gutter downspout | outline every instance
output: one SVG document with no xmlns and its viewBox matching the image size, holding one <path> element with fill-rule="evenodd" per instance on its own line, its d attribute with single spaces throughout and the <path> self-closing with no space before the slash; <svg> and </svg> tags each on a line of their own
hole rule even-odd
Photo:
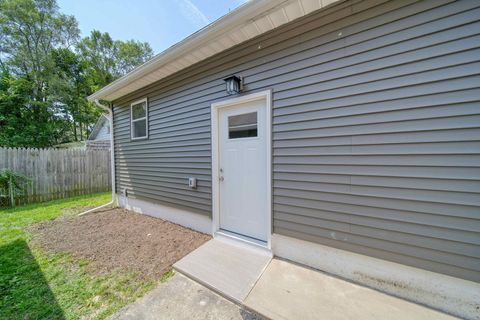
<svg viewBox="0 0 480 320">
<path fill-rule="evenodd" d="M 116 195 L 115 191 L 116 189 L 115 176 L 115 172 L 114 149 L 114 145 L 113 122 L 113 112 L 111 108 L 100 103 L 98 99 L 93 100 L 97 106 L 109 112 L 110 131 L 111 157 L 111 176 L 112 182 L 111 180 L 112 190 L 112 200 L 105 204 L 86 211 L 77 215 L 81 216 L 95 211 L 109 206 L 116 203 Z"/>
</svg>

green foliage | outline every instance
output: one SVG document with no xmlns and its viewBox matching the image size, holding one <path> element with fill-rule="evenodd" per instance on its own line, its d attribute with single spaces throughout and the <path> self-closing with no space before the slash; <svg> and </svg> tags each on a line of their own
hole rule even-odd
<svg viewBox="0 0 480 320">
<path fill-rule="evenodd" d="M 93 91 L 97 90 L 132 70 L 132 69 L 148 60 L 153 56 L 153 52 L 149 44 L 131 40 L 126 42 L 113 40 L 108 33 L 103 33 L 94 29 L 89 36 L 82 39 L 77 45 L 77 49 L 84 62 L 87 71 L 86 75 L 89 86 Z"/>
<path fill-rule="evenodd" d="M 69 49 L 56 49 L 51 51 L 51 55 L 56 66 L 51 78 L 50 85 L 52 89 L 51 99 L 61 101 L 64 112 L 70 116 L 70 129 L 71 137 L 66 141 L 59 141 L 62 143 L 69 141 L 85 140 L 87 138 L 84 134 L 97 120 L 102 111 L 97 108 L 95 104 L 88 102 L 85 97 L 93 93 L 87 81 L 89 75 L 86 69 L 86 63 L 85 58 L 81 58 L 79 54 Z"/>
<path fill-rule="evenodd" d="M 24 229 L 30 225 L 42 221 L 53 219 L 61 215 L 64 209 L 79 206 L 95 206 L 108 202 L 111 194 L 104 193 L 36 204 L 4 210 L 0 210 L 0 319 L 104 319 L 125 305 L 132 302 L 154 287 L 155 283 L 139 280 L 133 273 L 112 273 L 100 276 L 91 274 L 88 270 L 88 263 L 83 260 L 76 259 L 68 255 L 54 254 L 47 253 L 29 244 L 30 236 Z"/>
<path fill-rule="evenodd" d="M 0 146 L 19 147 L 27 146 L 32 147 L 46 147 L 57 141 L 60 143 L 68 131 L 69 125 L 62 116 L 58 114 L 58 109 L 53 108 L 48 102 L 34 100 L 32 96 L 33 90 L 33 84 L 27 77 L 21 76 L 14 76 L 9 72 L 5 70 L 0 75 Z"/>
<path fill-rule="evenodd" d="M 80 39 L 78 25 L 75 17 L 60 13 L 56 0 L 0 0 L 0 145 L 14 147 L 46 147 L 68 142 L 86 139 L 101 112 L 94 104 L 87 102 L 86 97 L 151 58 L 153 53 L 149 44 L 136 41 L 115 41 L 106 33 L 94 31 L 86 38 Z"/>
<path fill-rule="evenodd" d="M 25 176 L 14 171 L 9 169 L 2 169 L 0 172 L 0 197 L 7 198 L 10 206 L 15 206 L 15 198 L 20 195 L 23 195 L 30 181 L 30 179 Z"/>
<path fill-rule="evenodd" d="M 60 14 L 56 0 L 0 0 L 0 29 L 3 35 L 0 48 L 1 52 L 7 59 L 8 66 L 17 74 L 26 75 L 33 84 L 33 98 L 38 101 L 45 101 L 48 94 L 48 79 L 53 68 L 55 67 L 50 55 L 50 51 L 56 48 L 67 48 L 79 38 L 78 24 L 74 17 Z"/>
</svg>

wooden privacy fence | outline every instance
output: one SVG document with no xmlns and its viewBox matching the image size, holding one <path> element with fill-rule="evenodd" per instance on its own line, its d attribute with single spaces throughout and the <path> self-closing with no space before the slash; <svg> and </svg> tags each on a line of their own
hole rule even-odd
<svg viewBox="0 0 480 320">
<path fill-rule="evenodd" d="M 31 180 L 26 187 L 26 193 L 16 197 L 16 204 L 22 204 L 33 203 L 111 190 L 111 175 L 110 150 L 60 149 L 11 148 L 0 147 L 0 170 L 7 168 L 24 175 Z M 0 190 L 4 195 L 6 190 Z"/>
</svg>

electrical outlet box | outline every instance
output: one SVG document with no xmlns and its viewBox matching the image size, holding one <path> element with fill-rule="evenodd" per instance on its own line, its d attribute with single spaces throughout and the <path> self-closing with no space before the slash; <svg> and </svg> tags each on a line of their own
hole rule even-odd
<svg viewBox="0 0 480 320">
<path fill-rule="evenodd" d="M 188 180 L 188 184 L 190 188 L 195 189 L 197 188 L 197 179 L 193 177 L 189 177 Z"/>
</svg>

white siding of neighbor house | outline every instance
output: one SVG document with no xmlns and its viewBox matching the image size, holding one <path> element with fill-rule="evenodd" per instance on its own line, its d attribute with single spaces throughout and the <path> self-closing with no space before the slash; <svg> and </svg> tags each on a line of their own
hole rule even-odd
<svg viewBox="0 0 480 320">
<path fill-rule="evenodd" d="M 127 189 L 130 197 L 169 205 L 207 215 L 211 215 L 211 156 L 210 105 L 227 98 L 223 78 L 233 74 L 244 77 L 245 94 L 271 88 L 273 95 L 273 232 L 292 237 L 479 282 L 480 278 L 480 2 L 467 0 L 393 1 L 370 0 L 343 2 L 249 41 L 114 102 L 114 116 L 117 192 Z M 130 102 L 144 97 L 149 98 L 149 139 L 130 141 Z M 198 189 L 189 190 L 186 179 L 191 176 L 199 178 Z"/>
<path fill-rule="evenodd" d="M 110 136 L 109 127 L 108 121 L 106 121 L 102 126 L 100 130 L 94 140 L 110 140 Z"/>
</svg>

